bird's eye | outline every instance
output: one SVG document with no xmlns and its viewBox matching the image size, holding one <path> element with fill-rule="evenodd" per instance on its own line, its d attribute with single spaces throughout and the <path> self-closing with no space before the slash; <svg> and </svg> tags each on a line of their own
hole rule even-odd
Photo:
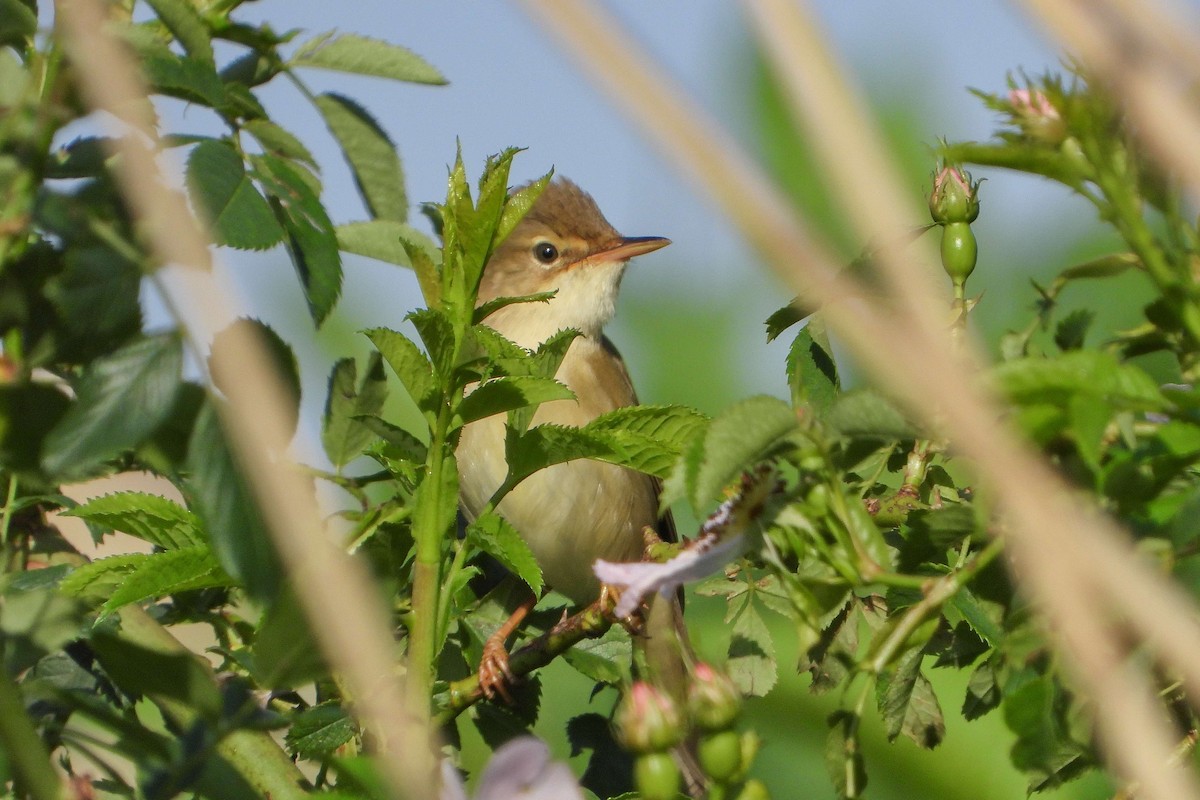
<svg viewBox="0 0 1200 800">
<path fill-rule="evenodd" d="M 534 245 L 533 252 L 537 260 L 543 264 L 551 264 L 559 257 L 559 251 L 551 242 L 542 241 Z"/>
</svg>

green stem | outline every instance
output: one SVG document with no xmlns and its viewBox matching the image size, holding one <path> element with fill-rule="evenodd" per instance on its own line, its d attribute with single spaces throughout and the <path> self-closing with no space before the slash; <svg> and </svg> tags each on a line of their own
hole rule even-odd
<svg viewBox="0 0 1200 800">
<path fill-rule="evenodd" d="M 0 669 L 0 741 L 25 793 L 34 800 L 59 800 L 62 796 L 61 782 L 51 763 L 49 753 L 27 714 L 20 691 L 5 670 Z"/>
<path fill-rule="evenodd" d="M 7 552 L 9 541 L 9 533 L 13 514 L 12 510 L 14 505 L 18 488 L 18 479 L 16 475 L 10 473 L 4 506 L 0 513 L 0 548 L 4 548 L 5 556 L 4 563 L 7 563 Z"/>
</svg>

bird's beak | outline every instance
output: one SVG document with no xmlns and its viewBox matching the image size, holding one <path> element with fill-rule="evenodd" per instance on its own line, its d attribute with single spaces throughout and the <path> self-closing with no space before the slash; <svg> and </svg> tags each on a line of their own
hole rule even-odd
<svg viewBox="0 0 1200 800">
<path fill-rule="evenodd" d="M 613 245 L 605 249 L 589 255 L 587 261 L 592 263 L 603 262 L 617 262 L 626 261 L 634 257 L 652 252 L 671 244 L 671 240 L 663 237 L 627 237 L 619 240 Z"/>
</svg>

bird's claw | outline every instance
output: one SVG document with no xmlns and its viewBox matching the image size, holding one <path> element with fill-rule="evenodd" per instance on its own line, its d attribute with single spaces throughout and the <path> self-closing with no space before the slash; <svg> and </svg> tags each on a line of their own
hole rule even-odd
<svg viewBox="0 0 1200 800">
<path fill-rule="evenodd" d="M 615 618 L 613 612 L 620 599 L 621 587 L 609 584 L 602 584 L 600 592 L 600 606 L 605 615 L 613 619 L 628 631 L 631 636 L 640 636 L 644 634 L 645 628 L 644 608 L 639 608 L 624 618 Z"/>
<path fill-rule="evenodd" d="M 498 694 L 508 705 L 514 703 L 509 688 L 516 679 L 509 666 L 509 655 L 505 647 L 504 641 L 492 637 L 484 644 L 483 653 L 478 671 L 480 689 L 489 700 L 495 700 Z"/>
</svg>

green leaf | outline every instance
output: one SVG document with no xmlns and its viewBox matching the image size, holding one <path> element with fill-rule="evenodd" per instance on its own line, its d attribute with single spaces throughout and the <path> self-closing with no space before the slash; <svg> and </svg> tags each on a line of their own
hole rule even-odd
<svg viewBox="0 0 1200 800">
<path fill-rule="evenodd" d="M 549 466 L 580 458 L 592 458 L 604 460 L 616 460 L 621 456 L 604 437 L 571 427 L 543 424 L 530 429 L 523 434 L 515 435 L 511 428 L 506 441 L 506 456 L 509 466 L 509 476 L 506 482 L 514 486 L 522 480 L 537 471 Z"/>
<path fill-rule="evenodd" d="M 303 759 L 322 760 L 329 758 L 335 750 L 351 740 L 357 732 L 353 721 L 342 707 L 336 703 L 329 702 L 305 709 L 296 714 L 285 737 L 285 742 L 292 753 Z"/>
<path fill-rule="evenodd" d="M 98 606 L 109 598 L 124 582 L 150 555 L 143 553 L 129 553 L 97 559 L 77 567 L 59 583 L 59 588 L 64 594 L 77 598 L 89 606 Z"/>
<path fill-rule="evenodd" d="M 187 163 L 187 185 L 193 201 L 202 212 L 209 223 L 216 243 L 241 249 L 263 250 L 278 244 L 283 236 L 283 231 L 267 202 L 247 175 L 242 157 L 227 142 L 211 140 L 199 143 L 190 153 Z"/>
<path fill-rule="evenodd" d="M 188 652 L 160 652 L 129 641 L 106 629 L 98 629 L 92 635 L 89 641 L 106 673 L 124 691 L 135 696 L 146 695 L 155 698 L 165 697 L 178 700 L 212 720 L 218 719 L 222 705 L 220 693 L 207 666 L 195 654 Z"/>
<path fill-rule="evenodd" d="M 860 718 L 851 712 L 839 709 L 829 717 L 830 730 L 825 749 L 825 762 L 828 773 L 839 798 L 854 798 L 861 797 L 867 785 L 867 775 L 858 735 L 860 724 Z"/>
<path fill-rule="evenodd" d="M 253 677 L 260 687 L 274 690 L 295 688 L 310 683 L 328 673 L 327 669 L 294 594 L 285 590 L 263 615 L 255 634 L 251 650 Z"/>
<path fill-rule="evenodd" d="M 298 421 L 301 389 L 298 361 L 290 346 L 281 338 L 275 330 L 261 320 L 240 318 L 217 333 L 212 344 L 209 359 L 209 369 L 217 389 L 229 396 L 231 388 L 228 383 L 229 379 L 240 380 L 240 375 L 230 375 L 230 371 L 222 366 L 242 337 L 257 339 L 268 358 L 283 389 L 287 407 L 278 410 L 287 414 L 285 421 L 289 432 L 294 432 Z"/>
<path fill-rule="evenodd" d="M 322 430 L 322 443 L 326 453 L 335 467 L 341 468 L 359 455 L 377 434 L 360 419 L 364 416 L 379 414 L 387 395 L 386 381 L 380 353 L 371 353 L 361 384 L 357 380 L 357 368 L 354 358 L 345 358 L 338 361 L 331 372 Z"/>
<path fill-rule="evenodd" d="M 1120 363 L 1112 353 L 1095 350 L 1070 351 L 1056 358 L 1027 357 L 1001 363 L 992 370 L 991 377 L 998 389 L 1014 402 L 1021 404 L 1044 403 L 1063 406 L 1074 394 L 1087 394 L 1101 397 L 1118 409 L 1141 410 L 1163 410 L 1166 406 L 1165 398 L 1153 378 L 1137 366 Z"/>
<path fill-rule="evenodd" d="M 617 456 L 604 459 L 660 478 L 668 475 L 681 455 L 706 428 L 708 421 L 704 415 L 693 409 L 676 405 L 632 406 L 605 413 L 585 426 L 585 432 L 602 436 L 613 449 Z"/>
<path fill-rule="evenodd" d="M 785 331 L 800 322 L 812 312 L 802 311 L 796 304 L 799 298 L 769 315 L 765 323 L 768 343 L 773 341 Z"/>
<path fill-rule="evenodd" d="M 496 228 L 495 237 L 495 242 L 502 242 L 525 216 L 541 194 L 553 176 L 553 169 L 541 177 L 527 184 L 509 195 Z M 479 317 L 476 322 L 480 321 L 483 317 Z"/>
<path fill-rule="evenodd" d="M 474 311 L 473 324 L 479 325 L 492 314 L 501 309 L 513 304 L 538 302 L 547 303 L 557 294 L 557 290 L 528 295 L 511 297 L 498 297 L 480 304 Z"/>
<path fill-rule="evenodd" d="M 1095 312 L 1090 309 L 1077 309 L 1069 314 L 1059 322 L 1056 328 L 1054 338 L 1055 343 L 1062 351 L 1075 350 L 1083 347 L 1087 331 L 1096 317 Z"/>
<path fill-rule="evenodd" d="M 979 718 L 1000 705 L 1001 697 L 993 657 L 982 662 L 973 670 L 969 679 L 962 709 L 963 717 L 969 721 Z"/>
<path fill-rule="evenodd" d="M 329 93 L 316 96 L 315 103 L 329 129 L 337 141 L 349 165 L 369 214 L 374 218 L 404 223 L 408 214 L 408 205 L 404 185 L 404 176 L 399 156 L 393 143 L 371 115 L 355 102 L 341 95 Z"/>
<path fill-rule="evenodd" d="M 820 315 L 816 315 L 797 335 L 787 356 L 787 372 L 793 405 L 797 407 L 806 407 L 819 418 L 824 418 L 832 407 L 840 390 L 840 381 L 832 351 Z"/>
<path fill-rule="evenodd" d="M 944 739 L 945 727 L 943 716 L 931 684 L 920 671 L 923 654 L 921 646 L 909 650 L 898 660 L 893 671 L 879 680 L 877 684 L 877 700 L 889 741 L 894 741 L 901 733 L 920 746 L 929 749 L 936 747 Z"/>
<path fill-rule="evenodd" d="M 467 539 L 484 551 L 496 558 L 506 569 L 515 574 L 528 585 L 535 595 L 540 595 L 543 585 L 543 577 L 535 557 L 516 529 L 498 514 L 489 512 L 471 523 L 467 530 Z"/>
<path fill-rule="evenodd" d="M 564 385 L 554 379 L 521 376 L 517 377 L 502 377 L 485 382 L 466 395 L 456 410 L 462 425 L 507 411 L 539 405 L 544 402 L 566 399 L 574 399 L 574 393 Z"/>
<path fill-rule="evenodd" d="M 154 12 L 180 43 L 191 58 L 210 64 L 215 63 L 208 27 L 193 5 L 183 0 L 147 0 Z"/>
<path fill-rule="evenodd" d="M 409 252 L 412 247 L 419 247 L 427 256 L 431 263 L 436 251 L 433 244 L 424 233 L 406 224 L 389 220 L 378 219 L 369 221 L 355 222 L 337 226 L 336 231 L 339 248 L 343 251 L 410 268 L 415 268 Z"/>
<path fill-rule="evenodd" d="M 299 164 L 269 155 L 251 156 L 254 177 L 263 185 L 276 218 L 285 231 L 284 243 L 299 277 L 314 321 L 319 325 L 334 307 L 340 294 L 342 282 L 342 269 L 336 234 L 328 215 L 319 198 L 320 188 L 314 177 Z"/>
<path fill-rule="evenodd" d="M 133 47 L 139 58 L 141 68 L 152 89 L 160 93 L 213 108 L 221 107 L 226 102 L 226 88 L 211 61 L 181 56 L 174 52 L 149 29 L 133 25 L 118 27 L 123 39 Z"/>
<path fill-rule="evenodd" d="M 203 545 L 150 554 L 140 561 L 103 605 L 102 610 L 106 615 L 125 605 L 194 589 L 232 586 L 233 582 L 223 570 L 210 549 Z"/>
<path fill-rule="evenodd" d="M 417 330 L 436 374 L 444 378 L 449 377 L 454 366 L 455 333 L 453 324 L 446 314 L 436 308 L 424 308 L 411 312 L 407 317 Z"/>
<path fill-rule="evenodd" d="M 276 123 L 266 119 L 252 119 L 244 122 L 243 129 L 252 135 L 266 151 L 281 157 L 302 162 L 313 168 L 317 168 L 317 162 L 306 146 L 293 134 Z"/>
<path fill-rule="evenodd" d="M 255 499 L 239 471 L 220 424 L 211 399 L 198 416 L 188 448 L 188 489 L 194 511 L 200 516 L 209 535 L 211 548 L 222 568 L 246 588 L 252 597 L 260 601 L 271 601 L 276 595 L 281 576 L 277 558 L 270 542 Z"/>
<path fill-rule="evenodd" d="M 314 38 L 302 46 L 290 61 L 291 65 L 301 67 L 315 67 L 408 82 L 441 85 L 447 82 L 440 72 L 410 50 L 391 43 L 354 34 L 335 36 L 330 32 Z"/>
<path fill-rule="evenodd" d="M 398 452 L 398 456 L 415 464 L 425 464 L 427 448 L 418 438 L 411 433 L 378 417 L 366 415 L 355 418 L 383 441 Z M 394 454 L 388 453 L 389 457 Z"/>
<path fill-rule="evenodd" d="M 890 399 L 873 390 L 865 389 L 847 392 L 839 396 L 826 418 L 827 423 L 833 431 L 843 436 L 855 438 L 890 440 L 918 438 L 921 432 Z"/>
<path fill-rule="evenodd" d="M 632 639 L 618 626 L 613 626 L 601 637 L 594 639 L 585 639 L 568 649 L 564 654 L 565 661 L 583 675 L 596 682 L 612 685 L 626 684 L 629 680 L 629 666 L 633 660 Z"/>
<path fill-rule="evenodd" d="M 143 320 L 139 300 L 139 292 L 143 275 L 140 265 L 114 250 L 101 246 L 70 247 L 65 254 L 65 269 L 46 282 L 44 293 L 61 322 L 57 355 L 59 359 L 84 363 L 110 352 L 118 346 L 134 338 L 141 332 Z"/>
<path fill-rule="evenodd" d="M 1063 713 L 1067 706 L 1061 690 L 1050 676 L 1041 675 L 1005 688 L 1002 702 L 1005 722 L 1018 739 L 1011 750 L 1012 761 L 1017 768 L 1032 774 L 1035 783 L 1045 786 L 1058 785 L 1076 774 L 1088 763 L 1084 748 L 1070 737 L 1068 723 Z"/>
<path fill-rule="evenodd" d="M 727 674 L 744 694 L 755 697 L 765 696 L 777 682 L 776 652 L 773 639 L 755 604 L 747 598 L 739 612 L 734 617 L 726 667 Z"/>
<path fill-rule="evenodd" d="M 78 517 L 97 524 L 133 535 L 159 547 L 170 550 L 203 545 L 205 538 L 199 518 L 189 510 L 166 498 L 157 495 L 132 491 L 109 494 L 92 499 L 81 505 L 61 513 L 67 516 Z"/>
<path fill-rule="evenodd" d="M 385 328 L 377 328 L 364 332 L 399 378 L 418 407 L 427 412 L 435 409 L 437 402 L 432 367 L 429 361 L 416 344 L 402 334 Z"/>
<path fill-rule="evenodd" d="M 34 10 L 20 0 L 0 0 L 0 45 L 14 45 L 20 47 L 26 38 L 35 35 L 37 28 L 37 16 Z"/>
<path fill-rule="evenodd" d="M 170 414 L 181 383 L 182 349 L 177 334 L 165 334 L 140 339 L 93 362 L 85 371 L 76 388 L 77 400 L 45 439 L 42 465 L 52 475 L 83 476 L 105 460 L 135 447 L 147 438 Z"/>
<path fill-rule="evenodd" d="M 786 403 L 776 398 L 756 395 L 734 404 L 712 420 L 702 439 L 697 442 L 699 449 L 694 471 L 688 475 L 687 488 L 694 509 L 699 512 L 707 508 L 736 476 L 768 455 L 774 446 L 797 427 L 797 420 L 794 410 Z"/>
</svg>

